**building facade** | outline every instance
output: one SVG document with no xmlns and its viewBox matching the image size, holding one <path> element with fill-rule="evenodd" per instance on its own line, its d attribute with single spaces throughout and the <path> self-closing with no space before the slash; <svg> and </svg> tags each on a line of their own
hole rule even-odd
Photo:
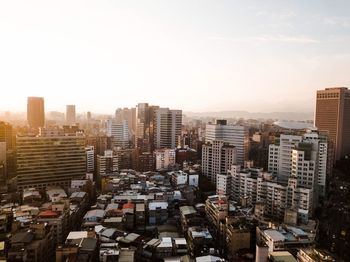
<svg viewBox="0 0 350 262">
<path fill-rule="evenodd" d="M 118 122 L 115 120 L 108 120 L 107 123 L 107 137 L 111 137 L 112 145 L 115 148 L 127 148 L 129 145 L 129 129 L 128 124 L 126 120 L 121 121 L 123 122 Z"/>
<path fill-rule="evenodd" d="M 210 179 L 212 183 L 216 183 L 216 174 L 225 174 L 232 165 L 236 164 L 237 160 L 237 151 L 235 147 L 226 143 L 222 141 L 217 141 L 215 140 L 210 143 L 203 145 L 202 150 L 202 173 Z"/>
<path fill-rule="evenodd" d="M 156 149 L 167 148 L 175 149 L 179 143 L 179 137 L 181 136 L 182 114 L 182 110 L 171 110 L 168 108 L 160 108 L 155 111 L 154 128 L 155 126 L 154 140 Z"/>
<path fill-rule="evenodd" d="M 42 97 L 28 97 L 27 104 L 27 120 L 29 127 L 34 128 L 44 127 L 45 123 L 45 115 L 44 102 L 44 98 Z"/>
<path fill-rule="evenodd" d="M 227 125 L 227 120 L 217 120 L 215 124 L 207 124 L 205 134 L 205 141 L 211 143 L 215 140 L 219 140 L 232 145 L 236 147 L 237 153 L 237 164 L 243 165 L 244 161 L 248 160 L 249 141 L 248 130 L 244 126 L 232 125 Z"/>
<path fill-rule="evenodd" d="M 18 180 L 17 185 L 20 190 L 31 187 L 35 187 L 40 189 L 50 185 L 56 185 L 69 186 L 71 179 L 80 178 L 86 174 L 86 164 L 85 141 L 84 136 L 59 136 L 57 137 L 17 137 L 17 176 Z"/>
<path fill-rule="evenodd" d="M 66 124 L 70 126 L 75 125 L 76 123 L 76 110 L 75 105 L 66 105 Z"/>
<path fill-rule="evenodd" d="M 334 160 L 338 160 L 346 155 L 350 155 L 350 89 L 343 87 L 336 87 L 334 88 L 327 88 L 324 90 L 318 90 L 317 93 L 316 103 L 315 120 L 315 125 L 319 130 L 327 132 L 331 143 L 331 152 L 334 153 Z"/>
</svg>

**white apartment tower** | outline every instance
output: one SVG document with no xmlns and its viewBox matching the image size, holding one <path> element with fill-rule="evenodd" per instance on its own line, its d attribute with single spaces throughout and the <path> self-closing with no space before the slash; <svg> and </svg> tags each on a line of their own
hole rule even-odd
<svg viewBox="0 0 350 262">
<path fill-rule="evenodd" d="M 87 173 L 93 173 L 94 171 L 94 163 L 95 165 L 94 156 L 94 146 L 89 146 L 85 148 L 86 154 L 86 169 Z"/>
<path fill-rule="evenodd" d="M 216 183 L 216 174 L 226 174 L 229 169 L 232 165 L 236 164 L 237 160 L 237 151 L 235 147 L 226 143 L 222 141 L 217 141 L 215 140 L 211 142 L 213 143 L 209 143 L 202 146 L 202 173 L 210 179 L 212 183 Z"/>
<path fill-rule="evenodd" d="M 249 140 L 248 130 L 244 126 L 234 125 L 227 125 L 227 120 L 217 120 L 215 124 L 207 124 L 205 134 L 205 141 L 210 143 L 215 140 L 219 140 L 232 145 L 236 147 L 237 153 L 237 164 L 243 165 L 245 160 L 248 160 Z"/>
<path fill-rule="evenodd" d="M 269 145 L 269 157 L 268 170 L 274 174 L 276 174 L 279 182 L 286 184 L 291 176 L 295 177 L 297 180 L 298 186 L 313 189 L 315 194 L 324 195 L 326 182 L 327 170 L 327 153 L 328 145 L 326 137 L 321 135 L 316 130 L 309 130 L 302 135 L 281 135 L 279 141 L 273 145 Z"/>
<path fill-rule="evenodd" d="M 168 108 L 159 108 L 155 110 L 154 123 L 154 141 L 156 149 L 166 148 L 170 148 L 175 149 L 178 145 L 179 137 L 181 136 L 182 116 L 182 110 L 171 110 Z"/>
<path fill-rule="evenodd" d="M 228 172 L 229 176 L 231 176 L 231 191 L 228 196 L 233 200 L 238 202 L 244 205 L 253 206 L 258 203 L 265 205 L 265 216 L 267 217 L 281 219 L 284 217 L 285 210 L 291 208 L 296 210 L 300 221 L 307 223 L 308 219 L 312 216 L 314 207 L 313 198 L 313 190 L 308 188 L 298 186 L 297 178 L 289 178 L 288 185 L 283 185 L 277 182 L 274 175 L 271 173 L 262 172 L 262 170 L 249 168 L 241 171 L 240 166 L 233 165 Z"/>
</svg>

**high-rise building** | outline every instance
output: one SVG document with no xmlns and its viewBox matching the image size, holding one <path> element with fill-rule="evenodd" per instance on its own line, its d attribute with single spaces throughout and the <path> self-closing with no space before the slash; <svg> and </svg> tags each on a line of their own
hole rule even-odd
<svg viewBox="0 0 350 262">
<path fill-rule="evenodd" d="M 135 135 L 136 127 L 136 108 L 122 108 L 124 109 L 118 108 L 115 113 L 115 119 L 117 123 L 123 123 L 123 121 L 126 121 L 128 125 L 129 132 L 129 136 L 132 137 Z"/>
<path fill-rule="evenodd" d="M 66 124 L 70 126 L 75 125 L 76 123 L 76 110 L 75 105 L 66 105 Z"/>
<path fill-rule="evenodd" d="M 35 128 L 44 127 L 45 123 L 45 117 L 44 102 L 44 98 L 42 97 L 28 97 L 27 106 L 27 118 L 28 124 L 31 128 Z"/>
<path fill-rule="evenodd" d="M 249 139 L 248 130 L 244 126 L 234 125 L 227 125 L 227 120 L 217 120 L 215 124 L 206 124 L 205 138 L 206 142 L 211 142 L 215 140 L 220 140 L 226 143 L 228 143 L 236 147 L 237 153 L 237 164 L 242 165 L 244 164 L 244 161 L 248 160 Z"/>
<path fill-rule="evenodd" d="M 34 187 L 41 189 L 51 185 L 56 185 L 69 186 L 71 182 L 71 179 L 79 179 L 86 174 L 86 164 L 85 141 L 85 136 L 58 136 L 56 137 L 17 137 L 17 185 L 20 190 L 27 188 Z"/>
<path fill-rule="evenodd" d="M 232 165 L 236 164 L 237 160 L 237 151 L 235 147 L 229 144 L 222 141 L 218 141 L 214 140 L 213 142 L 202 146 L 202 173 L 210 179 L 212 183 L 216 183 L 216 174 L 225 174 L 229 169 Z"/>
<path fill-rule="evenodd" d="M 248 168 L 241 171 L 240 166 L 234 166 L 234 164 L 228 172 L 228 176 L 231 176 L 231 191 L 230 198 L 242 205 L 255 205 L 258 203 L 264 206 L 264 216 L 270 218 L 283 219 L 286 209 L 290 208 L 296 210 L 300 222 L 307 223 L 308 219 L 312 217 L 314 208 L 315 208 L 313 198 L 314 192 L 312 188 L 306 188 L 302 186 L 298 186 L 297 179 L 294 177 L 289 178 L 288 184 L 284 185 L 278 183 L 273 174 L 269 173 L 264 173 L 262 169 Z M 217 178 L 222 181 L 222 176 Z"/>
<path fill-rule="evenodd" d="M 155 148 L 159 149 L 162 148 L 171 148 L 173 149 L 177 147 L 179 143 L 179 137 L 181 137 L 182 115 L 182 110 L 171 110 L 168 108 L 159 108 L 155 111 L 154 126 L 154 136 Z"/>
<path fill-rule="evenodd" d="M 334 160 L 338 160 L 346 155 L 350 155 L 350 89 L 343 87 L 337 87 L 333 88 L 327 88 L 324 90 L 317 90 L 315 119 L 315 125 L 319 130 L 328 132 L 328 135 L 331 143 L 330 146 L 330 151 L 334 153 Z"/>
<path fill-rule="evenodd" d="M 127 148 L 129 144 L 129 133 L 128 124 L 126 120 L 120 121 L 122 122 L 118 122 L 115 120 L 108 120 L 107 123 L 107 136 L 110 137 L 114 148 L 115 147 Z"/>
<path fill-rule="evenodd" d="M 156 109 L 160 107 L 153 106 L 149 106 L 148 103 L 139 103 L 136 108 L 136 127 L 135 142 L 135 146 L 139 148 L 143 152 L 153 152 L 154 127 L 153 123 L 154 115 L 155 108 Z"/>
<path fill-rule="evenodd" d="M 85 148 L 86 152 L 86 165 L 87 173 L 93 173 L 95 169 L 95 159 L 94 146 L 88 146 Z"/>
<path fill-rule="evenodd" d="M 315 194 L 325 195 L 326 178 L 328 171 L 327 164 L 328 144 L 327 137 L 314 130 L 307 130 L 303 135 L 289 135 L 281 134 L 279 138 L 276 139 L 275 144 L 271 144 L 269 147 L 269 153 L 268 170 L 277 176 L 279 182 L 283 184 L 287 184 L 290 177 L 293 176 L 297 178 L 298 186 L 313 189 Z"/>
</svg>

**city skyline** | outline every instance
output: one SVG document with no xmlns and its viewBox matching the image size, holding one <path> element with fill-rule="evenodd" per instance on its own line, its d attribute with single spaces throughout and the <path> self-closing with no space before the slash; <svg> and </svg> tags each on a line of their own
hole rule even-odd
<svg viewBox="0 0 350 262">
<path fill-rule="evenodd" d="M 348 1 L 339 1 L 336 6 L 330 1 L 290 2 L 268 1 L 263 4 L 258 1 L 226 1 L 214 4 L 208 1 L 199 3 L 177 3 L 150 1 L 141 4 L 130 0 L 126 3 L 110 2 L 61 1 L 57 4 L 40 1 L 15 3 L 8 1 L 0 4 L 0 67 L 2 74 L 0 85 L 4 91 L 0 111 L 25 111 L 27 96 L 45 97 L 46 111 L 63 111 L 66 104 L 75 104 L 78 112 L 112 113 L 116 108 L 130 107 L 142 102 L 195 112 L 237 110 L 256 112 L 293 111 L 298 112 L 310 112 L 314 110 L 316 90 L 337 86 L 350 86 L 347 73 L 350 63 L 350 18 L 347 13 L 350 7 Z"/>
</svg>

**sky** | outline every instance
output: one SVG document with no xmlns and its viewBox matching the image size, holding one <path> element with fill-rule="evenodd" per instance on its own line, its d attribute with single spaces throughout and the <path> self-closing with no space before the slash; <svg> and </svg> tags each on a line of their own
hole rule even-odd
<svg viewBox="0 0 350 262">
<path fill-rule="evenodd" d="M 184 0 L 135 1 L 99 0 L 94 1 L 64 0 L 56 1 L 0 0 L 0 110 L 25 111 L 27 96 L 44 96 L 46 111 L 55 110 L 64 112 L 66 104 L 75 104 L 78 112 L 113 113 L 117 107 L 130 107 L 142 102 L 188 111 L 199 112 L 229 110 L 245 110 L 251 112 L 269 112 L 278 111 L 309 112 L 314 110 L 316 90 L 332 86 L 350 86 L 350 1 L 346 0 L 263 0 L 226 1 Z"/>
</svg>

